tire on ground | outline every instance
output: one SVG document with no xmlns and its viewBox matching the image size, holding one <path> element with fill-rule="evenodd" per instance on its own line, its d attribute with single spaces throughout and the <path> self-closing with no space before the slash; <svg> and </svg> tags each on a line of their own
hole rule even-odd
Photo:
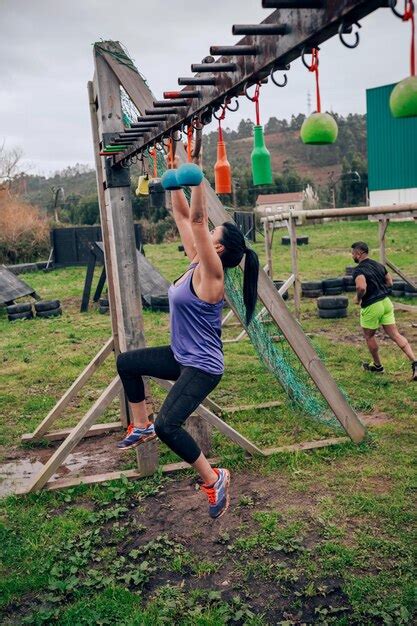
<svg viewBox="0 0 417 626">
<path fill-rule="evenodd" d="M 349 301 L 347 296 L 342 295 L 337 297 L 331 296 L 322 296 L 317 299 L 317 308 L 325 310 L 340 309 L 347 308 Z"/>
<path fill-rule="evenodd" d="M 50 301 L 40 301 L 35 303 L 35 308 L 36 312 L 43 312 L 51 310 L 54 310 L 60 307 L 60 301 L 58 300 L 52 300 Z"/>
<path fill-rule="evenodd" d="M 100 305 L 99 308 L 99 313 L 102 314 L 107 314 L 109 311 L 109 307 Z"/>
<path fill-rule="evenodd" d="M 312 290 L 312 289 L 307 290 L 303 289 L 302 292 L 302 296 L 305 297 L 313 298 L 317 298 L 323 295 L 323 293 L 321 289 Z"/>
<path fill-rule="evenodd" d="M 32 305 L 29 301 L 29 303 L 23 303 L 11 305 L 7 306 L 7 313 L 10 314 L 15 314 L 20 313 L 31 312 L 32 310 Z"/>
<path fill-rule="evenodd" d="M 322 290 L 322 281 L 302 281 L 301 286 L 302 290 Z"/>
<path fill-rule="evenodd" d="M 324 289 L 324 294 L 327 295 L 339 295 L 343 293 L 343 288 L 341 287 L 335 287 L 333 288 L 328 288 Z"/>
<path fill-rule="evenodd" d="M 31 311 L 27 311 L 25 312 L 9 313 L 8 316 L 8 320 L 11 321 L 15 321 L 23 319 L 32 319 L 33 317 L 33 312 Z"/>
<path fill-rule="evenodd" d="M 108 298 L 104 297 L 99 299 L 99 305 L 103 307 L 109 307 L 109 302 Z"/>
<path fill-rule="evenodd" d="M 39 311 L 37 313 L 37 317 L 44 318 L 48 318 L 61 316 L 62 315 L 62 311 L 61 307 L 55 307 L 57 308 L 47 310 Z"/>
<path fill-rule="evenodd" d="M 322 284 L 323 290 L 327 290 L 329 288 L 343 288 L 343 279 L 341 278 L 331 278 L 329 279 L 323 279 Z"/>
<path fill-rule="evenodd" d="M 343 318 L 347 317 L 347 308 L 338 308 L 336 309 L 318 309 L 318 316 L 321 318 L 326 319 L 330 319 Z"/>
<path fill-rule="evenodd" d="M 154 295 L 156 296 L 151 296 L 150 301 L 151 299 L 151 310 L 154 311 L 158 311 L 169 312 L 169 303 L 168 296 L 166 295 Z"/>
</svg>

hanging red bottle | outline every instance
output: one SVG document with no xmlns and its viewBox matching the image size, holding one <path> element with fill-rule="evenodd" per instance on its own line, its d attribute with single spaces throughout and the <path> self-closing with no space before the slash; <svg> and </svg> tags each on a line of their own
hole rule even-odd
<svg viewBox="0 0 417 626">
<path fill-rule="evenodd" d="M 226 144 L 219 139 L 217 146 L 217 161 L 214 167 L 215 179 L 215 190 L 217 194 L 230 194 L 232 191 L 232 186 L 231 167 L 227 157 L 226 148 Z"/>
</svg>

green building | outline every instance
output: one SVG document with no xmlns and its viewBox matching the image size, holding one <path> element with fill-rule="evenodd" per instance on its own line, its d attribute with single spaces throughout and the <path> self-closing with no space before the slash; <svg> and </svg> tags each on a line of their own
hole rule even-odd
<svg viewBox="0 0 417 626">
<path fill-rule="evenodd" d="M 389 106 L 389 98 L 395 83 L 367 90 L 367 137 L 369 198 L 371 206 L 379 206 L 412 202 L 417 202 L 417 118 L 409 118 L 397 119 L 392 116 Z"/>
</svg>

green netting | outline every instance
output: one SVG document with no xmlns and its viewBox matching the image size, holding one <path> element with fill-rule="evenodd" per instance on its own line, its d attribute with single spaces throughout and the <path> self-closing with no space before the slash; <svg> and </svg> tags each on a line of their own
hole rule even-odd
<svg viewBox="0 0 417 626">
<path fill-rule="evenodd" d="M 274 376 L 278 380 L 292 402 L 310 416 L 332 427 L 338 426 L 336 419 L 330 414 L 326 403 L 321 395 L 311 382 L 308 375 L 279 329 L 274 325 L 273 330 L 275 337 L 278 333 L 279 341 L 273 338 L 267 326 L 263 324 L 259 315 L 261 308 L 259 304 L 251 322 L 246 329 L 250 339 L 261 362 Z M 226 270 L 225 281 L 226 293 L 242 320 L 245 319 L 245 306 L 243 300 L 243 274 L 239 268 Z"/>
</svg>

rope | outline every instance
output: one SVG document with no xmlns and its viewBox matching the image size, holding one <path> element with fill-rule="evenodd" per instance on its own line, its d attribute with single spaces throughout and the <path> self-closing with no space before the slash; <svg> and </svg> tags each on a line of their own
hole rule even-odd
<svg viewBox="0 0 417 626">
<path fill-rule="evenodd" d="M 416 76 L 415 63 L 415 27 L 414 8 L 414 4 L 413 0 L 406 0 L 406 8 L 403 17 L 403 21 L 407 21 L 411 20 L 411 30 L 412 28 L 411 37 L 411 48 L 410 55 L 411 53 L 410 66 L 410 72 L 412 76 Z"/>
<path fill-rule="evenodd" d="M 187 158 L 188 162 L 192 162 L 192 147 L 193 129 L 190 123 L 187 128 Z"/>
<path fill-rule="evenodd" d="M 221 124 L 222 120 L 224 120 L 226 115 L 226 106 L 224 105 L 222 105 L 221 110 L 222 108 L 222 112 L 219 118 L 218 119 L 218 140 L 219 142 L 223 142 L 223 134 Z"/>
<path fill-rule="evenodd" d="M 320 96 L 319 77 L 319 50 L 316 48 L 312 48 L 312 62 L 309 67 L 309 71 L 315 73 L 316 87 L 317 111 L 317 112 L 321 113 L 321 100 Z"/>
<path fill-rule="evenodd" d="M 261 84 L 257 83 L 255 90 L 255 95 L 254 93 L 253 101 L 255 102 L 256 120 L 256 125 L 259 126 L 260 124 L 260 111 L 259 104 L 260 90 Z"/>
</svg>

